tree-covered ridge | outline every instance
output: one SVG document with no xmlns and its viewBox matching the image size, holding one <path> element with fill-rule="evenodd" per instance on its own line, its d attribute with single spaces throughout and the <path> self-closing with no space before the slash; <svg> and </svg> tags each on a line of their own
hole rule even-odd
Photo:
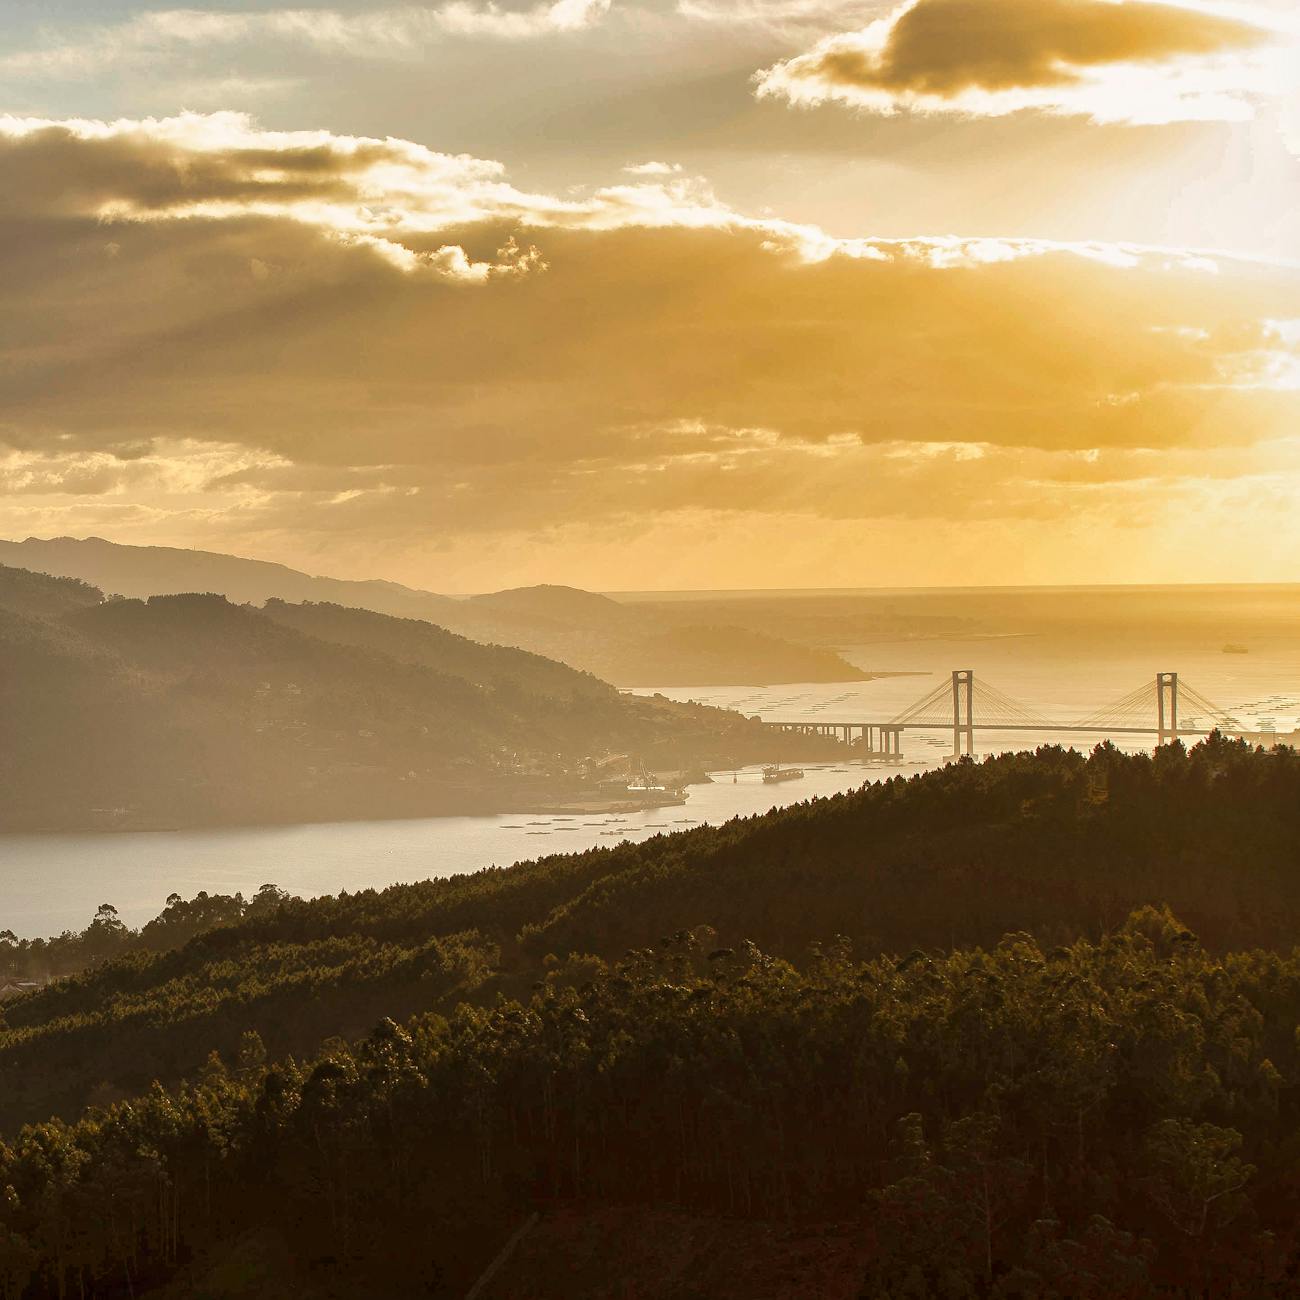
<svg viewBox="0 0 1300 1300">
<path fill-rule="evenodd" d="M 749 940 L 774 957 L 801 963 L 813 943 L 844 933 L 864 955 L 995 944 L 1008 927 L 1031 932 L 1044 946 L 1098 938 L 1148 902 L 1168 903 L 1214 952 L 1257 947 L 1288 951 L 1300 930 L 1300 761 L 1291 750 L 1260 752 L 1216 739 L 1187 752 L 1172 746 L 1155 756 L 1126 756 L 1104 746 L 1089 757 L 1054 749 L 966 764 L 711 827 L 459 877 L 311 900 L 264 901 L 245 913 L 232 900 L 176 900 L 172 922 L 117 939 L 132 955 L 6 1005 L 0 1036 L 0 1133 L 53 1112 L 71 1119 L 89 1099 L 130 1095 L 156 1077 L 170 1084 L 198 1068 L 211 1049 L 231 1051 L 245 1029 L 256 1029 L 274 1054 L 311 1054 L 330 1033 L 360 1033 L 378 1017 L 527 995 L 549 958 L 588 953 L 609 961 L 657 936 L 707 923 L 727 946 Z"/>
<path fill-rule="evenodd" d="M 289 897 L 274 884 L 265 884 L 248 900 L 240 893 L 224 895 L 199 891 L 191 900 L 174 893 L 168 896 L 163 912 L 135 931 L 124 924 L 113 904 L 101 903 L 84 931 L 68 931 L 50 938 L 21 938 L 8 930 L 0 931 L 0 980 L 44 982 L 73 975 L 133 952 L 156 953 L 177 949 L 198 935 L 273 910 Z"/>
<path fill-rule="evenodd" d="M 269 1063 L 255 1035 L 181 1087 L 93 1111 L 75 1124 L 37 1124 L 0 1149 L 0 1282 L 11 1296 L 137 1294 L 171 1279 L 174 1295 L 460 1296 L 527 1213 L 561 1204 L 645 1204 L 757 1221 L 855 1223 L 865 1259 L 853 1293 L 866 1297 L 1292 1295 L 1299 1193 L 1296 1095 L 1300 957 L 1259 950 L 1213 956 L 1167 912 L 1145 909 L 1103 940 L 1044 948 L 1026 934 L 1010 934 L 994 947 L 862 960 L 844 938 L 823 944 L 796 967 L 747 944 L 715 949 L 711 935 L 685 931 L 609 963 L 590 956 L 550 962 L 530 999 L 380 1024 L 352 1046 L 336 1041 L 311 1060 Z M 232 1251 L 283 1264 L 259 1289 L 229 1290 L 216 1281 Z M 489 1296 L 530 1295 L 505 1272 Z"/>
<path fill-rule="evenodd" d="M 0 567 L 0 830 L 139 826 L 152 827 L 495 811 L 592 797 L 602 761 L 617 775 L 640 761 L 669 771 L 756 760 L 771 755 L 773 740 L 761 725 L 726 711 L 624 695 L 590 675 L 518 650 L 478 644 L 428 624 L 331 606 L 238 606 L 210 593 L 107 600 L 83 584 Z"/>
<path fill-rule="evenodd" d="M 0 565 L 0 607 L 13 614 L 42 618 L 61 615 L 98 604 L 102 599 L 102 593 L 91 585 L 73 577 L 58 577 Z"/>
</svg>

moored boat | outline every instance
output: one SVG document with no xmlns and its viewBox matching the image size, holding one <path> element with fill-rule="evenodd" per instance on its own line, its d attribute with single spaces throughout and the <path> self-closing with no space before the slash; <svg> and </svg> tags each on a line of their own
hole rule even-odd
<svg viewBox="0 0 1300 1300">
<path fill-rule="evenodd" d="M 762 779 L 764 783 L 775 783 L 802 778 L 805 774 L 804 770 L 799 768 L 783 768 L 778 765 L 771 765 L 763 768 Z"/>
</svg>

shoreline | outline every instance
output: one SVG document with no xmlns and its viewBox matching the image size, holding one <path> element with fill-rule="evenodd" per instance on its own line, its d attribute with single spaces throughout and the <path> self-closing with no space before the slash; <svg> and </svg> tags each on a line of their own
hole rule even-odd
<svg viewBox="0 0 1300 1300">
<path fill-rule="evenodd" d="M 690 796 L 637 799 L 557 794 L 554 798 L 539 797 L 534 793 L 533 797 L 504 803 L 493 801 L 480 807 L 462 806 L 454 810 L 440 808 L 390 815 L 371 813 L 346 814 L 335 811 L 330 817 L 270 817 L 235 820 L 209 820 L 165 824 L 145 819 L 118 822 L 112 825 L 64 825 L 0 828 L 0 846 L 9 838 L 56 836 L 106 836 L 140 834 L 181 834 L 200 831 L 255 831 L 280 827 L 421 821 L 464 817 L 586 815 L 639 812 L 688 805 Z M 729 767 L 718 772 L 737 770 Z"/>
</svg>

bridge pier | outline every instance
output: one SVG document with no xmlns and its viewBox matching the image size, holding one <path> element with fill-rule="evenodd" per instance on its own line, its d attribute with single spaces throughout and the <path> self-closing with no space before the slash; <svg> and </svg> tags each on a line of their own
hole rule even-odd
<svg viewBox="0 0 1300 1300">
<path fill-rule="evenodd" d="M 883 761 L 898 762 L 902 760 L 902 738 L 903 726 L 889 723 L 875 723 L 835 723 L 828 729 L 848 747 L 858 749 L 866 761 Z"/>
<path fill-rule="evenodd" d="M 953 740 L 953 757 L 958 758 L 965 754 L 973 757 L 975 751 L 973 737 L 973 715 L 974 670 L 953 670 L 952 675 Z"/>
<path fill-rule="evenodd" d="M 1159 672 L 1156 677 L 1158 746 L 1178 741 L 1178 732 L 1179 679 L 1177 672 Z"/>
</svg>

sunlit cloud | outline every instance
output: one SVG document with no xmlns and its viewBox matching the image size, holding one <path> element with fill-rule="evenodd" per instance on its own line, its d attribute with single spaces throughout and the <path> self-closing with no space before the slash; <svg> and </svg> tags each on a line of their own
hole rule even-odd
<svg viewBox="0 0 1300 1300">
<path fill-rule="evenodd" d="M 181 51 L 269 41 L 290 43 L 324 52 L 364 58 L 411 58 L 447 35 L 516 41 L 579 31 L 598 23 L 609 12 L 613 0 L 556 0 L 523 10 L 503 9 L 498 4 L 452 0 L 437 7 L 400 7 L 360 13 L 323 9 L 284 9 L 256 12 L 185 9 L 147 11 L 117 25 L 86 28 L 71 32 L 51 31 L 39 46 L 0 57 L 0 76 L 15 78 L 81 77 L 109 67 L 151 63 Z"/>
<path fill-rule="evenodd" d="M 843 30 L 845 24 L 866 19 L 879 12 L 882 6 L 881 0 L 678 0 L 677 13 L 690 20 L 715 26 L 765 28 L 780 32 L 795 32 L 813 30 Z"/>
<path fill-rule="evenodd" d="M 748 216 L 719 201 L 707 183 L 670 164 L 652 162 L 625 168 L 631 180 L 562 196 L 516 189 L 499 162 L 434 151 L 408 140 L 348 136 L 322 131 L 264 131 L 245 113 L 221 112 L 139 120 L 53 120 L 0 116 L 0 163 L 8 180 L 0 211 L 90 216 L 100 223 L 136 224 L 196 220 L 239 222 L 253 218 L 282 219 L 314 227 L 342 245 L 368 249 L 397 268 L 481 282 L 495 274 L 516 275 L 543 268 L 544 260 L 530 245 L 507 243 L 490 259 L 471 259 L 459 245 L 429 245 L 430 236 L 468 225 L 509 222 L 521 230 L 570 229 L 613 231 L 630 228 L 747 232 L 761 237 L 765 250 L 814 262 L 832 259 L 921 262 L 937 268 L 1003 262 L 1066 252 L 1081 258 L 1134 267 L 1145 259 L 1173 257 L 1186 268 L 1214 272 L 1215 260 L 1115 244 L 943 236 L 918 239 L 836 238 L 812 225 Z"/>
<path fill-rule="evenodd" d="M 682 165 L 678 163 L 668 163 L 654 160 L 645 162 L 625 165 L 623 171 L 629 175 L 640 176 L 656 176 L 665 177 L 680 174 L 683 170 Z"/>
<path fill-rule="evenodd" d="M 379 554 L 390 571 L 424 585 L 483 588 L 505 572 L 541 581 L 561 570 L 599 587 L 620 586 L 618 567 L 605 567 L 612 553 L 624 565 L 627 545 L 655 546 L 657 576 L 685 582 L 702 565 L 742 583 L 761 577 L 799 577 L 811 556 L 819 578 L 846 581 L 866 573 L 913 580 L 950 576 L 935 557 L 952 543 L 999 566 L 1013 561 L 1016 539 L 1035 529 L 1034 551 L 1058 564 L 1087 538 L 1085 577 L 1131 577 L 1129 549 L 1144 535 L 1167 542 L 1187 518 L 1197 519 L 1201 543 L 1242 545 L 1300 541 L 1292 506 L 1300 474 L 1300 440 L 1283 438 L 1248 449 L 1050 451 L 979 443 L 794 444 L 771 431 L 696 426 L 623 465 L 607 458 L 559 475 L 516 464 L 447 474 L 400 466 L 306 466 L 239 446 L 161 440 L 146 453 L 119 460 L 108 453 L 36 452 L 0 454 L 0 487 L 8 498 L 7 528 L 15 535 L 100 534 L 147 544 L 201 545 L 286 556 L 310 567 L 312 555 L 330 555 L 330 566 L 364 576 Z M 743 503 L 724 489 L 735 482 L 747 494 Z M 881 555 L 881 542 L 908 538 Z M 337 550 L 343 537 L 356 565 Z M 716 464 L 705 445 L 727 456 Z"/>
<path fill-rule="evenodd" d="M 758 94 L 805 105 L 834 101 L 883 116 L 903 111 L 997 117 L 1026 110 L 1091 117 L 1094 121 L 1154 124 L 1182 121 L 1239 121 L 1251 118 L 1259 98 L 1285 92 L 1288 66 L 1295 54 L 1294 37 L 1266 15 L 1254 20 L 1189 4 L 1154 3 L 1149 0 L 910 0 L 862 29 L 828 36 L 806 53 L 773 65 L 757 77 Z"/>
<path fill-rule="evenodd" d="M 435 152 L 409 140 L 265 129 L 238 113 L 137 121 L 0 119 L 0 477 L 10 531 L 87 532 L 297 556 L 351 540 L 386 554 L 436 546 L 461 556 L 533 535 L 590 555 L 611 529 L 646 538 L 674 521 L 707 519 L 738 539 L 757 521 L 801 520 L 813 531 L 938 517 L 1003 529 L 1106 510 L 1107 485 L 1143 503 L 1177 480 L 1182 500 L 1206 499 L 1237 476 L 1275 492 L 1295 467 L 1287 439 L 1300 417 L 1297 269 L 1187 250 L 1027 239 L 834 237 L 813 226 L 742 214 L 670 164 L 560 195 L 517 187 L 498 161 Z"/>
</svg>

